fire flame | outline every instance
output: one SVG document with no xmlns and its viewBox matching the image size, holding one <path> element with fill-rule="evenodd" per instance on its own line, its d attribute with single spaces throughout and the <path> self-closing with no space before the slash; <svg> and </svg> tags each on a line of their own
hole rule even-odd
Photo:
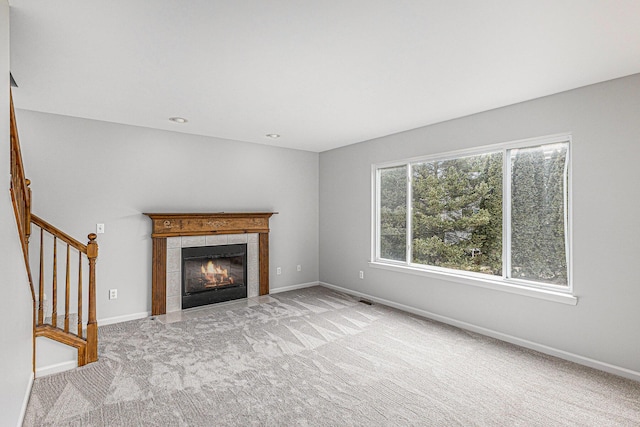
<svg viewBox="0 0 640 427">
<path fill-rule="evenodd" d="M 233 283 L 233 279 L 228 276 L 228 270 L 216 265 L 210 260 L 209 260 L 206 266 L 201 266 L 201 272 L 204 276 L 208 283 L 215 284 L 226 282 Z"/>
</svg>

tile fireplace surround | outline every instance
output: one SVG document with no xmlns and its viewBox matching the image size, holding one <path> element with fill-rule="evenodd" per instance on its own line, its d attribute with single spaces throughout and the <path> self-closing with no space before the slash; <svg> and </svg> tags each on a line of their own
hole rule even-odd
<svg viewBox="0 0 640 427">
<path fill-rule="evenodd" d="M 181 310 L 181 251 L 183 247 L 211 246 L 242 243 L 247 243 L 247 287 L 248 297 L 269 294 L 269 218 L 276 212 L 252 212 L 250 213 L 193 213 L 189 214 L 163 213 L 144 213 L 152 219 L 152 239 L 153 245 L 152 268 L 152 315 L 160 315 Z"/>
<path fill-rule="evenodd" d="M 247 244 L 247 297 L 254 297 L 259 296 L 259 279 L 258 274 L 259 270 L 258 255 L 258 233 L 252 233 L 250 234 L 234 234 L 216 235 L 171 237 L 167 238 L 166 275 L 166 312 L 168 313 L 182 310 L 182 248 L 225 245 L 232 244 Z"/>
</svg>

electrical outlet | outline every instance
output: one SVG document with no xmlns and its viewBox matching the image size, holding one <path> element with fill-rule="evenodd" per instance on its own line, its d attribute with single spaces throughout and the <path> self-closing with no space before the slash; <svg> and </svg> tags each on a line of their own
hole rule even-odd
<svg viewBox="0 0 640 427">
<path fill-rule="evenodd" d="M 277 275 L 281 275 L 282 273 L 281 267 L 277 267 L 276 269 L 276 273 Z"/>
<path fill-rule="evenodd" d="M 359 277 L 360 279 L 364 279 L 364 273 L 363 271 L 359 271 Z"/>
<path fill-rule="evenodd" d="M 117 299 L 117 289 L 110 289 L 109 292 L 109 299 L 112 300 Z"/>
<path fill-rule="evenodd" d="M 96 233 L 99 234 L 103 234 L 105 231 L 104 224 L 96 224 Z"/>
<path fill-rule="evenodd" d="M 299 273 L 302 269 L 301 265 L 297 265 L 297 270 Z"/>
</svg>

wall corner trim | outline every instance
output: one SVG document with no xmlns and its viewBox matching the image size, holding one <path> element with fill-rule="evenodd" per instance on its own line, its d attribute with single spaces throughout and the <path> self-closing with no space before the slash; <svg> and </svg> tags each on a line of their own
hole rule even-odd
<svg viewBox="0 0 640 427">
<path fill-rule="evenodd" d="M 21 427 L 23 424 L 27 409 L 34 381 L 34 373 L 32 372 L 30 376 L 28 384 L 25 391 L 25 395 L 23 401 L 20 413 L 20 416 L 17 423 L 17 427 Z"/>
</svg>

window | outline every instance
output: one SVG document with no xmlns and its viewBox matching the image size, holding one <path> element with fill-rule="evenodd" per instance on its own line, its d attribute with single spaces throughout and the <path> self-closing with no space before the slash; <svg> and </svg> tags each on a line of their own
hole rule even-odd
<svg viewBox="0 0 640 427">
<path fill-rule="evenodd" d="M 403 166 L 383 169 L 379 171 L 381 184 L 380 213 L 381 221 L 380 244 L 380 257 L 386 259 L 402 261 L 406 260 L 406 242 L 407 206 L 406 202 L 407 198 L 407 181 L 406 177 L 407 165 Z"/>
<path fill-rule="evenodd" d="M 442 160 L 426 161 L 412 164 L 412 220 L 411 259 L 412 263 L 497 275 L 502 275 L 502 174 L 503 152 L 490 153 Z"/>
<path fill-rule="evenodd" d="M 563 135 L 543 139 L 523 141 L 462 152 L 451 153 L 374 166 L 375 206 L 374 263 L 487 280 L 500 283 L 570 292 L 569 237 L 569 158 L 570 136 Z"/>
</svg>

